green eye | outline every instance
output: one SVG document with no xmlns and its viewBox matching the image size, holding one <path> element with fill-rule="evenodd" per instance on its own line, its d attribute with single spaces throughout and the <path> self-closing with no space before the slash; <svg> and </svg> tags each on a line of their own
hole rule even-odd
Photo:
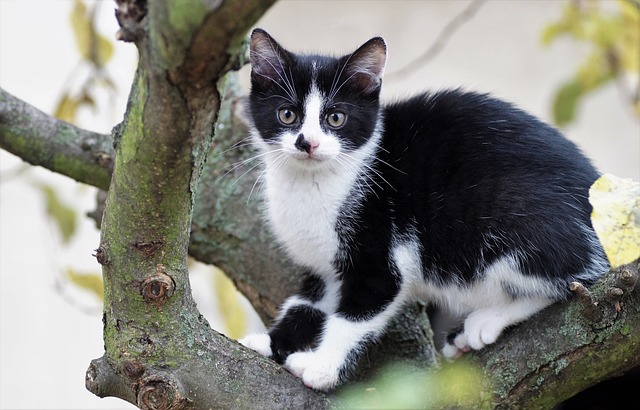
<svg viewBox="0 0 640 410">
<path fill-rule="evenodd" d="M 278 119 L 282 124 L 286 125 L 290 125 L 296 122 L 297 118 L 297 116 L 295 112 L 291 110 L 286 108 L 281 108 L 283 109 L 278 110 L 277 117 L 278 115 Z"/>
<path fill-rule="evenodd" d="M 336 129 L 340 128 L 345 124 L 347 116 L 342 112 L 338 111 L 334 111 L 327 114 L 326 119 L 327 124 L 332 128 Z"/>
</svg>

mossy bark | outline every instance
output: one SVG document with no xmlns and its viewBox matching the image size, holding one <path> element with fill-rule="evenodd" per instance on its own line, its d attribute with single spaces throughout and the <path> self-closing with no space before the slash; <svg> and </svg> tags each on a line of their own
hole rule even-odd
<svg viewBox="0 0 640 410">
<path fill-rule="evenodd" d="M 113 158 L 112 139 L 108 136 L 80 129 L 70 124 L 54 119 L 22 101 L 0 88 L 0 147 L 20 157 L 33 165 L 37 165 L 103 189 L 108 188 L 113 166 Z"/>
<path fill-rule="evenodd" d="M 231 2 L 194 0 L 186 2 L 154 1 L 143 20 L 128 21 L 122 13 L 123 37 L 136 41 L 141 56 L 125 119 L 108 137 L 89 133 L 50 118 L 2 91 L 0 95 L 0 146 L 31 162 L 102 188 L 113 170 L 113 175 L 103 222 L 101 245 L 95 255 L 103 267 L 105 286 L 105 356 L 93 361 L 87 373 L 87 387 L 97 395 L 120 397 L 143 408 L 322 408 L 331 404 L 328 397 L 309 390 L 279 366 L 211 330 L 192 301 L 186 265 L 187 252 L 203 261 L 221 266 L 251 301 L 266 322 L 275 315 L 279 303 L 296 288 L 299 278 L 296 269 L 288 262 L 262 223 L 256 183 L 260 173 L 249 160 L 256 153 L 240 142 L 247 132 L 235 115 L 241 111 L 241 96 L 232 79 L 221 83 L 224 74 L 242 60 L 242 41 L 245 31 L 271 3 L 261 1 Z M 611 273 L 591 290 L 590 296 L 555 305 L 523 324 L 508 330 L 498 343 L 467 357 L 479 363 L 493 383 L 482 406 L 547 408 L 597 382 L 640 365 L 640 294 L 620 270 Z M 425 311 L 417 305 L 400 315 L 381 343 L 373 347 L 359 374 L 360 379 L 376 372 L 382 364 L 396 360 L 417 360 L 422 367 L 437 364 Z M 625 268 L 637 282 L 637 264 Z M 63 159 L 51 160 L 52 150 Z"/>
<path fill-rule="evenodd" d="M 283 405 L 294 408 L 322 408 L 327 405 L 324 397 L 306 389 L 279 366 L 248 351 L 236 343 L 213 331 L 199 313 L 191 296 L 187 266 L 187 256 L 195 197 L 205 158 L 214 139 L 214 126 L 220 105 L 217 83 L 230 67 L 230 53 L 256 16 L 268 6 L 268 1 L 212 2 L 194 0 L 186 2 L 159 1 L 150 3 L 145 17 L 126 26 L 140 25 L 134 38 L 140 54 L 140 62 L 131 92 L 125 119 L 114 131 L 115 162 L 101 226 L 101 243 L 96 255 L 102 265 L 105 285 L 104 328 L 105 355 L 93 362 L 87 374 L 87 388 L 99 395 L 115 395 L 144 408 L 275 408 Z"/>
</svg>

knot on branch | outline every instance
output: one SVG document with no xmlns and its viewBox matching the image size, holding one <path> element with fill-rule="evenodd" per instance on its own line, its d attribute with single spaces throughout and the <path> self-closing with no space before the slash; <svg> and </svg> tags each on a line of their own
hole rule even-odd
<svg viewBox="0 0 640 410">
<path fill-rule="evenodd" d="M 615 277 L 613 286 L 610 287 L 607 292 L 607 298 L 613 303 L 616 312 L 620 312 L 622 308 L 622 299 L 634 290 L 638 281 L 638 266 L 637 262 L 630 264 L 621 266 L 615 270 Z"/>
<path fill-rule="evenodd" d="M 161 249 L 164 244 L 163 240 L 155 240 L 148 242 L 140 241 L 133 243 L 133 248 L 147 258 L 151 258 L 157 251 Z"/>
<path fill-rule="evenodd" d="M 157 267 L 155 274 L 149 277 L 142 282 L 141 293 L 144 299 L 149 303 L 158 306 L 162 305 L 172 296 L 175 289 L 175 283 L 172 277 L 165 273 L 164 265 L 160 264 Z"/>
<path fill-rule="evenodd" d="M 145 370 L 144 366 L 140 362 L 136 360 L 128 360 L 123 363 L 122 368 L 123 374 L 128 378 L 135 381 L 143 375 Z"/>
<path fill-rule="evenodd" d="M 571 282 L 569 286 L 570 290 L 578 295 L 581 304 L 584 310 L 584 315 L 589 319 L 594 320 L 598 320 L 602 315 L 601 311 L 598 308 L 598 303 L 594 299 L 589 290 L 582 284 L 578 282 Z"/>
<path fill-rule="evenodd" d="M 147 13 L 147 0 L 116 0 L 117 7 L 115 14 L 117 20 L 121 28 L 116 34 L 116 39 L 128 42 L 134 42 L 140 39 L 144 36 L 144 29 L 140 23 Z"/>
<path fill-rule="evenodd" d="M 620 272 L 618 278 L 618 285 L 625 293 L 629 293 L 633 291 L 638 282 L 639 276 L 638 265 L 634 263 L 620 267 Z"/>
<path fill-rule="evenodd" d="M 191 401 L 185 397 L 182 386 L 174 378 L 167 374 L 161 373 L 154 373 L 143 378 L 140 382 L 137 395 L 137 405 L 144 410 L 179 410 L 189 408 Z"/>
<path fill-rule="evenodd" d="M 102 246 L 98 247 L 100 248 L 95 249 L 93 256 L 97 259 L 97 262 L 101 265 L 108 265 L 110 262 L 106 249 Z"/>
<path fill-rule="evenodd" d="M 133 403 L 135 398 L 129 385 L 117 374 L 104 356 L 100 358 L 92 360 L 85 376 L 85 388 L 100 398 L 109 396 L 118 397 Z"/>
</svg>

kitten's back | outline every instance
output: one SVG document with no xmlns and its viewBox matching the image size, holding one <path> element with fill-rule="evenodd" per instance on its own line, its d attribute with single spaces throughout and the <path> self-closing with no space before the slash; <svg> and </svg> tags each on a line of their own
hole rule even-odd
<svg viewBox="0 0 640 410">
<path fill-rule="evenodd" d="M 522 273 L 547 278 L 557 283 L 559 292 L 566 292 L 566 281 L 579 280 L 588 283 L 594 280 L 606 269 L 606 263 L 591 227 L 588 189 L 599 174 L 579 149 L 556 130 L 510 104 L 485 95 L 454 90 L 416 96 L 408 100 L 391 104 L 384 109 L 385 131 L 380 152 L 384 161 L 401 171 L 388 170 L 388 179 L 398 192 L 396 202 L 400 225 L 417 224 L 423 233 L 420 239 L 426 257 L 425 272 L 450 272 L 455 277 L 438 278 L 446 281 L 462 279 L 470 281 L 484 268 L 506 254 L 517 257 Z"/>
</svg>

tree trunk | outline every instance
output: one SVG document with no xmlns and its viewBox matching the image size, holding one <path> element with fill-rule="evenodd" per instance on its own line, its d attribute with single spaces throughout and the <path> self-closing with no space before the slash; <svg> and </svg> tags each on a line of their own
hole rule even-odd
<svg viewBox="0 0 640 410">
<path fill-rule="evenodd" d="M 105 285 L 104 329 L 105 355 L 93 361 L 87 373 L 87 388 L 99 396 L 115 396 L 145 408 L 324 408 L 333 403 L 333 398 L 309 390 L 278 365 L 211 330 L 192 300 L 186 264 L 187 253 L 223 268 L 266 321 L 272 318 L 284 297 L 294 291 L 300 278 L 264 228 L 255 184 L 259 174 L 248 161 L 254 154 L 251 149 L 237 143 L 246 137 L 239 91 L 232 77 L 222 80 L 225 73 L 239 64 L 244 54 L 241 46 L 246 30 L 272 3 L 260 0 L 237 2 L 207 1 L 176 2 L 159 0 L 149 4 L 149 8 L 136 8 L 145 2 L 120 0 L 121 38 L 136 42 L 141 57 L 125 117 L 112 136 L 96 135 L 53 120 L 0 89 L 0 146 L 31 162 L 102 188 L 112 172 L 97 258 L 102 265 Z M 525 323 L 508 330 L 496 344 L 468 357 L 481 365 L 492 386 L 484 397 L 491 407 L 549 407 L 595 383 L 640 364 L 640 292 L 634 290 L 639 268 L 634 264 L 611 273 L 589 292 L 577 286 L 580 298 L 550 307 Z M 409 359 L 423 367 L 438 365 L 424 308 L 417 304 L 396 320 L 382 342 L 374 346 L 361 367 L 360 379 L 377 372 L 385 362 Z M 62 158 L 52 161 L 49 151 Z"/>
<path fill-rule="evenodd" d="M 141 55 L 124 122 L 114 130 L 115 161 L 101 226 L 101 242 L 95 256 L 102 265 L 105 285 L 104 326 L 105 356 L 92 362 L 87 374 L 87 387 L 96 394 L 118 396 L 143 408 L 248 408 L 267 407 L 322 408 L 327 404 L 324 397 L 302 387 L 296 379 L 268 360 L 257 358 L 236 343 L 213 331 L 199 313 L 191 296 L 187 267 L 187 256 L 193 207 L 204 162 L 213 140 L 213 132 L 221 100 L 217 87 L 221 78 L 234 64 L 233 58 L 243 51 L 240 46 L 246 30 L 270 3 L 265 1 L 182 3 L 158 0 L 142 8 L 140 2 L 120 2 L 121 37 L 135 42 Z"/>
</svg>

